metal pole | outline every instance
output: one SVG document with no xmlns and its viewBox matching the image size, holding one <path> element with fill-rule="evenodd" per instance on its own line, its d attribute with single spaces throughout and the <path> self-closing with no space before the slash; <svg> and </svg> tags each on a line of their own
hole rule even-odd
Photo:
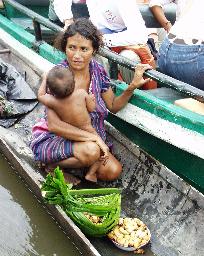
<svg viewBox="0 0 204 256">
<path fill-rule="evenodd" d="M 42 34 L 40 24 L 41 23 L 37 22 L 34 18 L 33 20 L 33 24 L 34 28 L 35 36 L 36 41 L 42 41 Z"/>
<path fill-rule="evenodd" d="M 1 51 L 0 49 L 0 54 L 10 53 L 11 52 L 10 49 L 2 49 Z"/>
<path fill-rule="evenodd" d="M 26 7 L 20 4 L 15 1 L 11 0 L 4 0 L 5 3 L 7 3 L 15 8 L 21 12 L 28 16 L 32 19 L 33 19 L 41 24 L 42 24 L 48 28 L 56 32 L 58 32 L 62 30 L 59 26 L 54 24 L 47 19 Z"/>
<path fill-rule="evenodd" d="M 146 76 L 152 78 L 152 79 L 158 81 L 161 85 L 162 83 L 165 87 L 169 87 L 181 92 L 185 93 L 191 97 L 196 97 L 196 99 L 202 102 L 204 102 L 204 91 L 201 90 L 179 80 L 170 77 L 162 73 L 155 70 L 147 70 L 145 73 Z M 100 48 L 99 53 L 99 54 L 108 59 L 130 69 L 130 70 L 134 70 L 138 62 L 134 61 L 119 55 L 120 54 L 115 53 L 110 50 L 106 48 Z"/>
</svg>

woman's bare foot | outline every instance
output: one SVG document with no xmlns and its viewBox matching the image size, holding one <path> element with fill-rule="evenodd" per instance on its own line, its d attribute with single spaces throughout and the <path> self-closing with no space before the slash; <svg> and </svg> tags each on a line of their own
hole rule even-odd
<svg viewBox="0 0 204 256">
<path fill-rule="evenodd" d="M 70 183 L 74 185 L 78 185 L 81 181 L 80 179 L 71 174 L 64 172 L 63 172 L 65 180 L 67 183 Z"/>
<path fill-rule="evenodd" d="M 81 181 L 81 180 L 73 175 L 68 173 L 63 170 L 62 169 L 64 177 L 64 178 L 67 183 L 70 183 L 74 185 L 78 185 Z M 44 165 L 44 170 L 47 174 L 50 173 L 52 175 L 54 175 L 54 170 L 55 168 L 51 166 L 47 165 L 45 167 Z"/>
</svg>

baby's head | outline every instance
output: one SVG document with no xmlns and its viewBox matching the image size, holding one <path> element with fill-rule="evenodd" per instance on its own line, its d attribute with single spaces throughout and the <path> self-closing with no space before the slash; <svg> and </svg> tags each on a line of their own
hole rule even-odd
<svg viewBox="0 0 204 256">
<path fill-rule="evenodd" d="M 51 94 L 58 98 L 63 98 L 70 95 L 74 91 L 75 85 L 73 73 L 70 70 L 70 69 L 60 66 L 55 66 L 48 72 L 47 79 L 47 85 L 49 89 Z"/>
</svg>

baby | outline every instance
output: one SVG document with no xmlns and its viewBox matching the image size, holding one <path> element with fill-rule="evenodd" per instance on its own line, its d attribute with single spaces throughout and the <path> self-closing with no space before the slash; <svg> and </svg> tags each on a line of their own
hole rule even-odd
<svg viewBox="0 0 204 256">
<path fill-rule="evenodd" d="M 42 84 L 38 92 L 38 100 L 43 104 L 55 111 L 61 120 L 74 126 L 91 133 L 97 134 L 91 123 L 91 119 L 89 113 L 90 112 L 94 111 L 96 106 L 95 102 L 95 98 L 93 94 L 88 94 L 85 90 L 81 89 L 75 89 L 74 77 L 71 71 L 67 68 L 56 66 L 48 72 L 46 83 Z M 86 175 L 85 178 L 90 181 L 97 182 L 97 177 L 96 172 L 102 162 L 98 161 L 92 165 Z M 104 155 L 100 158 L 105 162 L 108 157 L 108 147 L 100 137 L 99 138 L 96 143 L 98 144 Z M 49 90 L 51 94 L 46 93 L 46 84 Z"/>
</svg>

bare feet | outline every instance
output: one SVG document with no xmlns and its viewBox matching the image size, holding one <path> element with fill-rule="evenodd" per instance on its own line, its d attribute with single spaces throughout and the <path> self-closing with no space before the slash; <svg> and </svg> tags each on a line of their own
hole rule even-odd
<svg viewBox="0 0 204 256">
<path fill-rule="evenodd" d="M 97 182 L 97 171 L 101 163 L 99 162 L 101 161 L 98 161 L 96 162 L 91 166 L 90 167 L 86 175 L 85 174 L 85 179 L 89 181 L 96 182 Z"/>
<path fill-rule="evenodd" d="M 64 172 L 63 172 L 65 180 L 67 183 L 70 183 L 74 185 L 78 185 L 81 181 L 80 179 L 71 174 Z"/>
<path fill-rule="evenodd" d="M 81 180 L 71 174 L 68 173 L 63 170 L 62 169 L 64 177 L 64 178 L 67 183 L 70 183 L 74 185 L 78 185 L 81 181 Z M 54 173 L 54 169 L 56 169 L 48 165 L 46 165 L 45 167 L 44 165 L 44 171 L 48 174 L 49 172 L 52 176 Z"/>
<path fill-rule="evenodd" d="M 91 173 L 88 172 L 85 177 L 86 180 L 94 182 L 97 182 L 97 177 L 96 173 L 91 174 Z"/>
</svg>

